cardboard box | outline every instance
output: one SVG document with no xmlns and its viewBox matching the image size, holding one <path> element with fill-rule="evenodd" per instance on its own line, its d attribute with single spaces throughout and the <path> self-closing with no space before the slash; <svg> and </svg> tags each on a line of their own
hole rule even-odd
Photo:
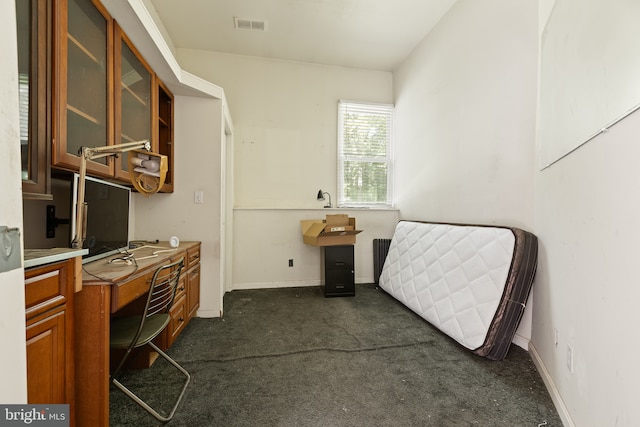
<svg viewBox="0 0 640 427">
<path fill-rule="evenodd" d="M 332 224 L 330 225 L 326 225 L 324 229 L 325 232 L 330 233 L 330 232 L 349 231 L 354 230 L 354 226 L 348 225 L 338 225 Z"/>
<path fill-rule="evenodd" d="M 325 219 L 324 222 L 329 225 L 343 226 L 350 225 L 350 219 L 347 214 L 327 214 Z M 355 225 L 355 218 L 353 218 L 354 222 Z"/>
<path fill-rule="evenodd" d="M 355 244 L 356 240 L 356 235 L 363 230 L 356 230 L 356 222 L 355 218 L 350 218 L 346 215 L 339 214 L 337 215 L 327 215 L 326 220 L 301 220 L 301 228 L 303 236 L 303 243 L 316 246 L 331 246 Z"/>
</svg>

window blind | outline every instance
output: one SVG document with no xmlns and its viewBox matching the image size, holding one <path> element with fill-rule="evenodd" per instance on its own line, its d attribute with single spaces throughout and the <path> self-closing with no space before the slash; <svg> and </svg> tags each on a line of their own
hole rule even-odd
<svg viewBox="0 0 640 427">
<path fill-rule="evenodd" d="M 20 133 L 20 140 L 22 145 L 28 145 L 29 137 L 29 74 L 19 73 L 19 95 Z"/>
<path fill-rule="evenodd" d="M 338 113 L 338 206 L 392 206 L 392 146 L 393 124 L 393 105 L 387 104 L 374 104 L 339 101 Z"/>
</svg>

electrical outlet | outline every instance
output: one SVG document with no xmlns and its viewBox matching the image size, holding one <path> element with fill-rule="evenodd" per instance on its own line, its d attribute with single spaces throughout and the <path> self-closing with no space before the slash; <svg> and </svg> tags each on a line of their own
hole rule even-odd
<svg viewBox="0 0 640 427">
<path fill-rule="evenodd" d="M 568 370 L 572 373 L 574 372 L 574 358 L 573 349 L 571 345 L 567 345 L 567 359 L 566 361 Z"/>
<path fill-rule="evenodd" d="M 293 267 L 293 259 L 289 259 L 288 264 L 289 267 Z"/>
</svg>

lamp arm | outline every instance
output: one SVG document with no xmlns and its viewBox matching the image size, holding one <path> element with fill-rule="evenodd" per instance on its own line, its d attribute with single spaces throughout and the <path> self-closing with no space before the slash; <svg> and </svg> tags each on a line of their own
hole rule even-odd
<svg viewBox="0 0 640 427">
<path fill-rule="evenodd" d="M 85 226 L 84 222 L 85 210 L 85 192 L 86 164 L 88 160 L 92 160 L 109 156 L 114 156 L 118 154 L 138 149 L 144 149 L 150 152 L 151 146 L 149 140 L 141 140 L 132 142 L 108 146 L 94 147 L 80 147 L 80 164 L 78 186 L 78 192 L 76 202 L 76 208 L 75 235 L 71 243 L 71 247 L 75 249 L 82 249 L 85 237 Z"/>
<path fill-rule="evenodd" d="M 330 193 L 326 192 L 322 193 L 325 194 L 327 194 L 329 199 L 328 204 L 324 207 L 327 208 L 331 208 L 332 206 L 331 197 Z"/>
</svg>

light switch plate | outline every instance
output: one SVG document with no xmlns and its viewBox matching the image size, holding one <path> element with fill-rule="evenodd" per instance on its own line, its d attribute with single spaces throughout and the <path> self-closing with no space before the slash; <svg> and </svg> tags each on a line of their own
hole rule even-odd
<svg viewBox="0 0 640 427">
<path fill-rule="evenodd" d="M 20 232 L 19 228 L 10 228 L 6 226 L 0 226 L 0 272 L 6 272 L 21 267 L 21 257 L 20 236 Z"/>
<path fill-rule="evenodd" d="M 204 200 L 204 194 L 202 190 L 198 190 L 194 192 L 194 203 L 197 204 L 203 204 Z"/>
</svg>

